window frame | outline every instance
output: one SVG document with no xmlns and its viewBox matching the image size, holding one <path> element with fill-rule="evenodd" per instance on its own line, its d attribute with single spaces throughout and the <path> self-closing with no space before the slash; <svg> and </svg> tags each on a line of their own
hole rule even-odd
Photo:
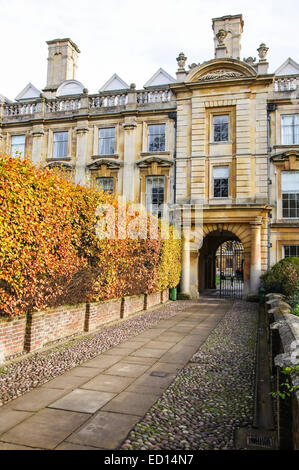
<svg viewBox="0 0 299 470">
<path fill-rule="evenodd" d="M 287 173 L 288 174 L 298 174 L 299 176 L 299 171 L 295 170 L 292 170 L 288 171 L 282 171 L 280 176 L 281 178 L 281 214 L 283 219 L 298 219 L 299 217 L 299 186 L 297 192 L 291 192 L 291 190 L 284 190 L 283 187 L 283 175 Z M 292 198 L 288 197 L 289 198 L 284 198 L 284 194 L 287 195 L 293 195 L 296 197 Z M 290 207 L 290 203 L 293 199 L 295 202 L 294 207 Z M 284 208 L 284 202 L 286 199 L 288 203 L 288 207 Z M 295 214 L 294 216 L 290 215 L 290 211 L 294 210 Z M 284 210 L 288 211 L 288 215 L 284 215 Z"/>
<path fill-rule="evenodd" d="M 231 120 L 230 113 L 228 112 L 223 111 L 223 112 L 212 113 L 211 132 L 211 143 L 218 144 L 226 144 L 230 142 L 231 142 L 230 129 L 231 124 Z M 216 117 L 220 117 L 222 116 L 227 116 L 227 140 L 215 140 L 215 125 L 214 121 Z"/>
<path fill-rule="evenodd" d="M 163 206 L 161 211 L 161 204 L 162 206 L 165 204 L 166 188 L 166 179 L 164 175 L 146 175 L 145 180 L 145 205 L 146 209 L 152 213 L 153 215 L 157 215 L 158 218 L 163 217 Z M 153 178 L 161 179 L 163 183 L 163 201 L 159 203 L 153 204 L 152 198 L 153 194 L 151 194 L 151 202 L 152 203 L 148 204 L 148 199 L 149 198 L 148 191 L 148 181 L 151 179 L 155 179 Z M 157 211 L 152 210 L 155 206 L 157 207 Z"/>
<path fill-rule="evenodd" d="M 166 139 L 167 133 L 167 126 L 165 122 L 154 123 L 152 122 L 147 124 L 147 152 L 150 153 L 162 153 L 168 151 L 166 150 L 167 146 L 167 137 Z M 150 136 L 152 135 L 156 135 L 160 136 L 163 135 L 163 134 L 159 133 L 160 134 L 150 134 L 150 128 L 154 127 L 155 126 L 163 126 L 164 128 L 164 148 L 163 149 L 159 148 L 158 150 L 150 150 Z"/>
<path fill-rule="evenodd" d="M 292 256 L 299 257 L 299 244 L 289 244 L 287 245 L 283 245 L 283 258 L 292 257 Z M 291 247 L 295 247 L 295 249 L 297 253 L 298 254 L 293 255 L 291 254 L 286 256 L 286 248 L 293 248 Z"/>
<path fill-rule="evenodd" d="M 23 158 L 25 157 L 26 141 L 26 134 L 22 133 L 23 134 L 12 134 L 10 137 L 10 141 L 11 155 L 13 158 L 17 158 L 18 157 Z M 20 155 L 13 155 L 13 147 L 20 147 L 20 145 L 14 144 L 13 143 L 13 138 L 16 137 L 24 137 L 24 144 L 22 144 L 23 150 Z"/>
<path fill-rule="evenodd" d="M 105 155 L 116 155 L 116 135 L 117 133 L 116 126 L 108 126 L 106 127 L 99 127 L 98 130 L 98 143 L 97 154 L 102 156 Z M 114 138 L 113 136 L 114 142 L 114 149 L 113 153 L 108 152 L 110 153 L 105 152 L 101 153 L 101 140 L 105 140 L 107 141 L 111 139 L 111 137 L 101 137 L 101 131 L 105 131 L 113 129 L 114 131 Z"/>
<path fill-rule="evenodd" d="M 109 194 L 113 194 L 115 191 L 115 184 L 114 177 L 110 176 L 97 176 L 95 181 L 96 183 L 96 188 L 99 189 L 98 179 L 99 180 L 111 180 L 112 182 L 112 190 L 105 190 L 105 189 L 103 186 L 102 188 L 104 192 L 108 192 Z"/>
<path fill-rule="evenodd" d="M 281 114 L 280 117 L 280 137 L 281 145 L 287 146 L 294 145 L 299 145 L 299 113 L 292 113 L 290 114 Z M 285 143 L 283 140 L 283 129 L 288 126 L 283 126 L 284 117 L 285 118 L 289 118 L 287 117 L 293 118 L 293 120 L 292 125 L 287 127 L 291 127 L 292 131 L 292 142 L 290 143 Z M 295 122 L 297 116 L 298 123 L 296 126 Z M 295 132 L 296 127 L 298 127 L 298 133 Z M 298 140 L 296 143 L 296 135 L 298 135 Z"/>
<path fill-rule="evenodd" d="M 69 145 L 70 135 L 68 130 L 57 130 L 53 131 L 53 135 L 52 140 L 53 144 L 52 151 L 52 158 L 55 159 L 63 159 L 68 158 L 69 152 Z M 61 142 L 66 143 L 66 154 L 64 155 L 55 155 L 55 151 L 56 147 L 55 144 L 57 144 Z M 55 135 L 57 135 L 58 134 L 65 134 L 67 135 L 67 139 L 62 141 L 56 141 L 55 143 Z"/>
</svg>

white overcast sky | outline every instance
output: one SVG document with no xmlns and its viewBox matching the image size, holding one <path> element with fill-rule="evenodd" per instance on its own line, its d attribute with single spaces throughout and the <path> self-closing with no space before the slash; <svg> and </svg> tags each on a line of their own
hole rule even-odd
<svg viewBox="0 0 299 470">
<path fill-rule="evenodd" d="M 241 57 L 257 56 L 256 50 L 261 42 L 265 42 L 269 48 L 268 58 L 271 73 L 290 56 L 299 63 L 298 42 L 298 18 L 299 4 L 296 0 L 113 0 L 0 0 L 0 30 L 1 34 L 0 49 L 0 93 L 12 99 L 30 82 L 40 90 L 46 86 L 47 58 L 48 53 L 46 40 L 69 37 L 76 43 L 82 53 L 79 55 L 77 77 L 91 93 L 96 93 L 114 72 L 129 84 L 134 82 L 140 89 L 161 66 L 174 77 L 177 68 L 176 57 L 182 50 L 188 58 L 187 64 L 202 62 L 214 58 L 213 33 L 211 27 L 211 18 L 226 15 L 243 14 L 244 23 Z"/>
</svg>

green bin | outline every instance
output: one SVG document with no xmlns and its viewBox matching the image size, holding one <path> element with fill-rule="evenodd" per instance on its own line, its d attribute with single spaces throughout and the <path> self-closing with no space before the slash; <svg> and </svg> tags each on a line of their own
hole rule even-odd
<svg viewBox="0 0 299 470">
<path fill-rule="evenodd" d="M 177 289 L 175 288 L 171 288 L 171 299 L 172 301 L 176 301 L 177 299 Z"/>
</svg>

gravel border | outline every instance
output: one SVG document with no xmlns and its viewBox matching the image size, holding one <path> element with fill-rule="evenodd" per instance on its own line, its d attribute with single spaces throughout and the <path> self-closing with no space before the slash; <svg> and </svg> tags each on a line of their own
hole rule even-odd
<svg viewBox="0 0 299 470">
<path fill-rule="evenodd" d="M 235 301 L 232 307 L 211 334 L 203 345 L 180 372 L 172 383 L 156 403 L 130 433 L 120 449 L 125 450 L 189 450 L 234 450 L 234 432 L 237 427 L 249 426 L 253 424 L 254 408 L 254 395 L 256 344 L 258 320 L 258 304 L 241 301 Z"/>
<path fill-rule="evenodd" d="M 186 301 L 171 302 L 162 306 L 149 311 L 143 311 L 127 319 L 112 325 L 104 326 L 97 332 L 79 339 L 65 339 L 62 344 L 43 351 L 37 352 L 9 364 L 0 369 L 0 407 L 7 402 L 12 400 L 81 364 L 97 356 L 103 352 L 135 336 L 145 330 L 165 319 L 169 318 L 182 311 L 188 306 L 198 305 L 198 301 Z"/>
</svg>

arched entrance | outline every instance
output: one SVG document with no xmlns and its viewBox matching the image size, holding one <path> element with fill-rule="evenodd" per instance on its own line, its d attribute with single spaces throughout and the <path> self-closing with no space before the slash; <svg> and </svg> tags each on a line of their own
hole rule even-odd
<svg viewBox="0 0 299 470">
<path fill-rule="evenodd" d="M 206 290 L 213 290 L 215 294 L 224 297 L 230 297 L 241 298 L 243 294 L 244 281 L 247 282 L 247 267 L 248 257 L 244 250 L 244 247 L 239 237 L 230 231 L 226 230 L 214 230 L 207 234 L 204 239 L 201 249 L 199 251 L 198 274 L 198 289 L 200 293 Z"/>
</svg>

